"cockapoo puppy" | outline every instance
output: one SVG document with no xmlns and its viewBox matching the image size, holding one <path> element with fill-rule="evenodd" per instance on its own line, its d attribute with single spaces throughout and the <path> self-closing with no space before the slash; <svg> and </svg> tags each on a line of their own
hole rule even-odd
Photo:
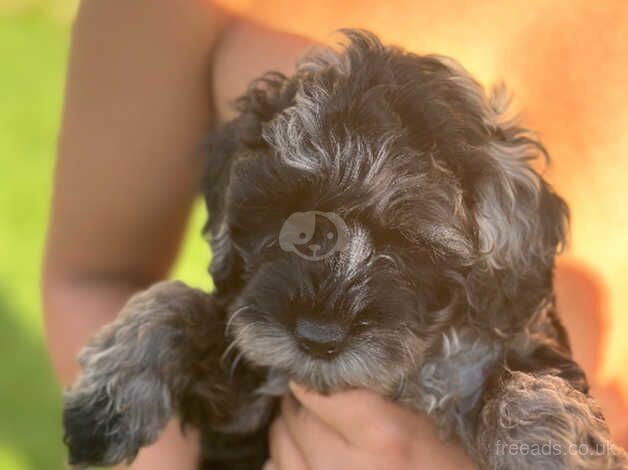
<svg viewBox="0 0 628 470">
<path fill-rule="evenodd" d="M 255 81 L 237 103 L 238 116 L 212 136 L 204 189 L 210 220 L 214 291 L 209 294 L 177 282 L 162 282 L 131 298 L 115 322 L 103 329 L 80 354 L 81 376 L 65 395 L 64 426 L 72 466 L 109 465 L 132 460 L 140 448 L 153 442 L 174 414 L 202 432 L 206 469 L 259 469 L 267 456 L 266 433 L 289 379 L 324 393 L 355 387 L 368 388 L 435 419 L 444 435 L 459 440 L 480 469 L 626 469 L 626 453 L 612 444 L 601 411 L 589 395 L 585 374 L 571 357 L 567 336 L 556 313 L 552 278 L 555 256 L 565 239 L 567 207 L 530 163 L 546 151 L 530 132 L 504 117 L 505 99 L 499 91 L 488 99 L 480 85 L 457 63 L 445 57 L 417 55 L 384 45 L 370 32 L 347 30 L 347 44 L 339 50 L 318 49 L 300 61 L 293 77 L 270 73 Z"/>
</svg>

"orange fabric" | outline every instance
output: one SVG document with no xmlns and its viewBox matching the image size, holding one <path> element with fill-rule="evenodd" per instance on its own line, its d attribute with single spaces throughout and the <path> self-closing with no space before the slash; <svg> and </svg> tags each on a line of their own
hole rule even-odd
<svg viewBox="0 0 628 470">
<path fill-rule="evenodd" d="M 515 94 L 515 107 L 523 110 L 524 123 L 538 131 L 553 157 L 553 165 L 548 176 L 572 208 L 572 241 L 564 262 L 584 273 L 581 281 L 573 282 L 573 271 L 566 282 L 592 291 L 590 296 L 600 299 L 595 310 L 611 328 L 603 350 L 605 366 L 601 377 L 621 376 L 628 363 L 625 336 L 628 328 L 628 134 L 628 2 L 617 0 L 594 2 L 586 0 L 543 0 L 534 2 L 517 0 L 443 0 L 436 2 L 425 0 L 296 1 L 278 0 L 219 0 L 220 4 L 272 27 L 326 41 L 333 39 L 331 32 L 340 27 L 363 27 L 378 33 L 386 42 L 399 44 L 413 51 L 447 54 L 458 60 L 486 85 L 503 79 Z M 582 321 L 595 312 L 586 310 L 587 302 L 577 303 L 567 290 L 562 303 L 583 310 L 574 316 Z"/>
</svg>

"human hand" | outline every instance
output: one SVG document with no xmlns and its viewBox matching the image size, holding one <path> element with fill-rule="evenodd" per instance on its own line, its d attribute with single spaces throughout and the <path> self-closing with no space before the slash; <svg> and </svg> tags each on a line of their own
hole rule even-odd
<svg viewBox="0 0 628 470">
<path fill-rule="evenodd" d="M 474 468 L 461 446 L 451 442 L 444 442 L 439 438 L 436 426 L 428 417 L 401 407 L 368 390 L 353 390 L 325 396 L 307 390 L 301 386 L 291 383 L 290 387 L 293 393 L 282 400 L 281 414 L 272 425 L 270 435 L 270 459 L 263 470 L 328 470 L 341 468 L 345 470 L 386 469 L 469 470 Z"/>
</svg>

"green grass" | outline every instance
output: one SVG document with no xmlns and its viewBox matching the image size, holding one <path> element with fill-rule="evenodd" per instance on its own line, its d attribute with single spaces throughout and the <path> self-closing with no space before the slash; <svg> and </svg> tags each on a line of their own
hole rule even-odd
<svg viewBox="0 0 628 470">
<path fill-rule="evenodd" d="M 69 38 L 69 25 L 59 20 L 51 1 L 27 1 L 27 8 L 19 8 L 3 16 L 0 3 L 0 470 L 60 470 L 65 468 L 60 429 L 60 394 L 48 361 L 43 341 L 39 289 L 39 273 L 50 195 L 57 132 L 61 108 L 64 76 Z M 194 212 L 182 254 L 172 275 L 194 285 L 207 287 L 210 283 L 206 271 L 209 255 L 205 243 L 198 234 L 203 221 L 202 209 L 198 205 Z"/>
</svg>

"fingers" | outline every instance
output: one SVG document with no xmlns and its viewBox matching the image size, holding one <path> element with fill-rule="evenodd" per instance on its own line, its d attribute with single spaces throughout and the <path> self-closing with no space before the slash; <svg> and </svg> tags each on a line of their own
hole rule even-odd
<svg viewBox="0 0 628 470">
<path fill-rule="evenodd" d="M 349 463 L 354 461 L 354 451 L 344 437 L 340 435 L 337 431 L 322 421 L 307 409 L 301 406 L 293 396 L 287 395 L 282 400 L 281 415 L 292 440 L 298 448 L 306 463 L 310 469 L 328 469 L 337 468 L 338 461 L 342 461 L 344 468 L 353 468 Z"/>
<path fill-rule="evenodd" d="M 283 417 L 278 417 L 271 426 L 269 438 L 270 446 L 269 445 L 271 461 L 267 462 L 263 470 L 308 470 L 308 467 L 296 444 L 293 440 L 289 432 Z"/>
<path fill-rule="evenodd" d="M 290 469 L 326 470 L 339 468 L 338 462 L 342 462 L 341 468 L 348 470 L 368 468 L 437 468 L 443 470 L 460 470 L 472 467 L 462 448 L 454 443 L 441 441 L 435 424 L 424 415 L 390 402 L 372 392 L 361 390 L 342 392 L 329 396 L 324 396 L 291 383 L 290 387 L 295 395 L 283 397 L 280 422 L 275 435 L 288 434 L 290 444 L 297 448 L 289 450 L 301 458 L 306 467 L 300 467 L 293 463 Z M 276 470 L 286 470 L 282 465 L 276 465 Z"/>
<path fill-rule="evenodd" d="M 282 417 L 284 417 L 286 425 L 292 436 L 295 436 L 304 430 L 311 431 L 312 434 L 304 437 L 317 433 L 321 435 L 329 435 L 332 440 L 340 439 L 343 442 L 348 445 L 348 443 L 344 437 L 338 433 L 335 429 L 328 425 L 302 405 L 293 395 L 287 395 L 282 399 L 281 406 Z"/>
<path fill-rule="evenodd" d="M 373 434 L 385 430 L 390 422 L 399 423 L 404 421 L 403 416 L 406 410 L 402 410 L 396 405 L 373 392 L 365 390 L 354 390 L 339 392 L 327 397 L 306 389 L 298 384 L 290 383 L 290 387 L 297 400 L 314 415 L 344 438 L 346 442 L 358 444 L 370 441 Z"/>
</svg>

